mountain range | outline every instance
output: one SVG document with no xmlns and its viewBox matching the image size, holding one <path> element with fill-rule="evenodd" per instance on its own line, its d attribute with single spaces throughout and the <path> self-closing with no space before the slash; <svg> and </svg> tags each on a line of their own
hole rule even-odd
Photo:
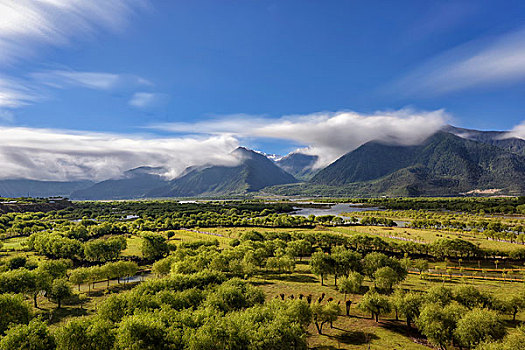
<svg viewBox="0 0 525 350">
<path fill-rule="evenodd" d="M 473 191 L 485 191 L 490 190 L 508 194 L 518 194 L 525 193 L 525 157 L 494 145 L 462 138 L 453 134 L 441 131 L 435 134 L 418 146 L 400 146 L 388 145 L 377 142 L 370 142 L 345 155 L 321 171 L 311 179 L 311 184 L 341 187 L 348 187 L 350 193 L 366 194 L 362 190 L 372 194 L 407 195 L 411 196 L 426 195 L 456 195 Z"/>
<path fill-rule="evenodd" d="M 245 148 L 239 147 L 231 153 L 238 161 L 238 165 L 230 166 L 207 165 L 187 168 L 180 176 L 172 180 L 167 180 L 158 174 L 163 173 L 161 168 L 142 167 L 128 171 L 123 178 L 103 181 L 78 191 L 72 192 L 71 198 L 87 200 L 100 199 L 151 198 L 157 197 L 235 196 L 258 191 L 269 186 L 298 182 L 295 178 L 280 168 L 265 156 L 261 154 Z"/>
<path fill-rule="evenodd" d="M 294 152 L 284 157 L 271 159 L 260 153 L 240 147 L 231 153 L 239 162 L 234 166 L 218 165 L 206 165 L 189 167 L 175 179 L 167 179 L 161 175 L 166 172 L 164 168 L 144 166 L 126 171 L 121 177 L 96 183 L 90 181 L 56 182 L 16 179 L 0 180 L 0 196 L 9 197 L 31 196 L 44 197 L 59 195 L 82 200 L 180 197 L 225 197 L 261 194 L 325 196 L 433 196 L 473 194 L 525 195 L 525 140 L 517 138 L 505 138 L 505 132 L 493 131 L 481 131 L 447 126 L 419 145 L 405 146 L 388 144 L 378 141 L 371 141 L 344 155 L 323 169 L 316 168 L 317 156 Z"/>
</svg>

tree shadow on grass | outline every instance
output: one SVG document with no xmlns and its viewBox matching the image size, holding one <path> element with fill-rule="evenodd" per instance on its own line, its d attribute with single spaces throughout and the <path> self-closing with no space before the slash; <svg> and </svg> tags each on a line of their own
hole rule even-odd
<svg viewBox="0 0 525 350">
<path fill-rule="evenodd" d="M 266 281 L 252 281 L 251 284 L 255 286 L 269 285 L 274 284 L 276 283 L 268 281 L 264 280 Z"/>
<path fill-rule="evenodd" d="M 422 336 L 414 326 L 410 327 L 410 328 L 404 323 L 397 321 L 396 321 L 385 320 L 380 322 L 382 328 L 384 328 L 407 337 L 418 338 L 423 338 Z"/>
<path fill-rule="evenodd" d="M 344 333 L 329 337 L 332 338 L 343 344 L 355 345 L 359 345 L 368 344 L 370 341 L 380 339 L 376 334 L 360 331 L 345 331 Z"/>
<path fill-rule="evenodd" d="M 97 289 L 91 289 L 91 291 L 87 292 L 88 297 L 99 297 L 104 295 L 105 294 L 113 293 L 117 293 L 122 291 L 129 290 L 138 285 L 141 282 L 133 282 L 123 283 L 112 285 L 110 287 L 106 287 L 106 285 L 103 285 L 97 286 Z"/>
<path fill-rule="evenodd" d="M 265 278 L 273 280 L 286 281 L 290 282 L 307 283 L 317 283 L 318 281 L 316 278 L 309 275 L 299 274 L 295 273 L 289 274 L 285 273 L 281 274 L 275 274 L 267 273 L 266 275 L 265 273 Z"/>
<path fill-rule="evenodd" d="M 58 308 L 50 310 L 47 314 L 49 322 L 49 324 L 55 324 L 60 323 L 63 319 L 71 317 L 77 317 L 84 316 L 88 315 L 88 310 L 82 308 L 65 306 L 59 309 Z"/>
</svg>

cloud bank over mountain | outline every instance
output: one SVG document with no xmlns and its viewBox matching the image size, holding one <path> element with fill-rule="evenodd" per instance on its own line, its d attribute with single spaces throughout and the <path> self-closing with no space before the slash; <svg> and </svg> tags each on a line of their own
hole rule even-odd
<svg viewBox="0 0 525 350">
<path fill-rule="evenodd" d="M 509 132 L 505 135 L 505 138 L 509 138 L 511 137 L 523 139 L 525 140 L 525 121 L 522 122 L 522 123 L 516 126 Z"/>
<path fill-rule="evenodd" d="M 379 112 L 367 115 L 349 111 L 290 116 L 275 119 L 264 117 L 252 117 L 245 114 L 191 123 L 176 123 L 160 124 L 148 127 L 162 130 L 167 136 L 83 132 L 63 130 L 0 126 L 0 163 L 0 179 L 21 178 L 58 181 L 88 179 L 98 181 L 121 176 L 124 171 L 141 166 L 163 167 L 167 169 L 163 175 L 169 180 L 179 175 L 189 166 L 212 165 L 237 165 L 239 160 L 230 154 L 234 149 L 250 140 L 259 139 L 276 139 L 283 140 L 299 147 L 301 153 L 318 156 L 316 168 L 324 167 L 343 155 L 372 140 L 380 141 L 386 144 L 405 145 L 415 145 L 423 143 L 427 138 L 445 126 L 450 117 L 444 110 L 428 111 L 416 111 L 406 109 L 390 112 Z M 504 136 L 525 138 L 525 124 L 521 123 Z M 168 132 L 179 133 L 172 137 Z"/>
<path fill-rule="evenodd" d="M 378 140 L 388 143 L 404 145 L 419 144 L 446 124 L 449 117 L 444 110 L 428 111 L 415 111 L 407 109 L 397 111 L 383 112 L 377 112 L 373 114 L 362 114 L 350 111 L 330 113 L 320 113 L 305 115 L 286 116 L 276 119 L 238 115 L 192 123 L 174 123 L 154 125 L 153 128 L 186 133 L 216 135 L 231 135 L 241 138 L 249 137 L 287 140 L 304 147 L 300 152 L 319 156 L 317 167 L 326 166 L 344 154 L 371 140 Z"/>
<path fill-rule="evenodd" d="M 229 153 L 238 146 L 237 140 L 229 136 L 163 138 L 154 138 L 104 133 L 82 133 L 69 131 L 12 127 L 0 127 L 0 162 L 2 166 L 0 170 L 0 178 L 24 178 L 42 180 L 70 180 L 87 179 L 95 181 L 118 177 L 126 170 L 144 165 L 165 167 L 167 171 L 163 175 L 167 178 L 173 178 L 189 166 L 199 164 L 236 165 L 238 161 Z"/>
</svg>

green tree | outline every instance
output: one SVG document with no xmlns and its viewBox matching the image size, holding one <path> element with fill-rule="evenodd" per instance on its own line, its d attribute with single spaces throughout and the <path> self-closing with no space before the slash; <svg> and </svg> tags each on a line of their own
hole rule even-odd
<svg viewBox="0 0 525 350">
<path fill-rule="evenodd" d="M 0 293 L 12 293 L 19 294 L 17 293 L 29 294 L 34 290 L 36 286 L 35 275 L 30 271 L 24 268 L 0 273 Z"/>
<path fill-rule="evenodd" d="M 369 291 L 364 295 L 359 304 L 360 309 L 371 314 L 371 318 L 375 318 L 375 321 L 378 322 L 379 316 L 384 313 L 388 313 L 391 309 L 391 306 L 388 299 L 384 296 L 374 291 Z"/>
<path fill-rule="evenodd" d="M 429 289 L 425 295 L 425 301 L 429 303 L 442 305 L 443 307 L 447 305 L 451 302 L 453 298 L 453 294 L 451 289 L 443 286 L 434 286 Z"/>
<path fill-rule="evenodd" d="M 328 274 L 332 271 L 332 266 L 330 256 L 322 252 L 314 252 L 310 260 L 310 266 L 313 273 L 321 277 L 321 285 L 324 285 L 324 276 Z"/>
<path fill-rule="evenodd" d="M 129 261 L 119 261 L 110 264 L 114 272 L 114 274 L 117 278 L 119 284 L 121 278 L 129 277 L 134 276 L 137 272 L 139 268 L 137 264 L 137 263 Z"/>
<path fill-rule="evenodd" d="M 395 320 L 398 321 L 399 319 L 399 315 L 403 306 L 405 292 L 402 288 L 397 288 L 394 292 L 394 293 L 389 296 L 391 307 L 395 313 Z"/>
<path fill-rule="evenodd" d="M 61 303 L 63 299 L 68 297 L 72 295 L 71 285 L 69 283 L 66 279 L 58 279 L 53 281 L 51 288 L 49 297 L 54 300 L 57 304 L 57 308 L 61 308 Z"/>
<path fill-rule="evenodd" d="M 488 293 L 483 293 L 474 287 L 472 286 L 462 285 L 453 289 L 453 297 L 456 301 L 470 309 L 477 307 L 488 307 L 491 301 L 491 297 Z"/>
<path fill-rule="evenodd" d="M 292 257 L 293 258 L 298 258 L 302 261 L 302 258 L 310 255 L 312 251 L 312 244 L 308 241 L 304 239 L 302 239 L 298 240 L 292 241 L 288 243 L 286 249 L 286 253 Z"/>
<path fill-rule="evenodd" d="M 379 288 L 389 292 L 391 291 L 394 284 L 400 282 L 400 277 L 395 270 L 388 266 L 377 269 L 373 276 L 375 285 Z"/>
<path fill-rule="evenodd" d="M 45 323 L 38 319 L 33 319 L 26 326 L 25 324 L 12 327 L 7 331 L 5 335 L 0 341 L 0 350 L 10 350 L 14 349 L 25 350 L 55 350 L 56 346 L 54 337 L 49 330 Z"/>
<path fill-rule="evenodd" d="M 47 292 L 51 290 L 52 277 L 49 273 L 41 269 L 36 269 L 33 273 L 35 280 L 35 287 L 33 291 L 32 290 L 33 296 L 33 303 L 35 308 L 38 308 L 37 300 L 38 296 L 43 292 Z"/>
<path fill-rule="evenodd" d="M 174 260 L 173 256 L 169 256 L 166 258 L 162 259 L 155 262 L 152 267 L 152 271 L 155 275 L 160 277 L 168 275 L 170 273 L 171 267 L 174 261 Z"/>
<path fill-rule="evenodd" d="M 496 312 L 492 310 L 475 308 L 464 314 L 462 318 L 458 321 L 455 333 L 461 345 L 472 348 L 485 341 L 495 341 L 503 338 L 507 332 L 500 317 Z"/>
<path fill-rule="evenodd" d="M 363 273 L 367 276 L 372 279 L 374 278 L 374 273 L 379 269 L 385 267 L 389 267 L 393 269 L 399 276 L 399 280 L 403 280 L 406 276 L 407 272 L 405 268 L 403 268 L 401 264 L 397 259 L 388 257 L 384 254 L 376 252 L 373 252 L 366 255 L 362 260 L 362 265 Z"/>
<path fill-rule="evenodd" d="M 264 302 L 264 294 L 262 290 L 247 283 L 237 278 L 233 278 L 219 286 L 216 291 L 209 296 L 206 301 L 206 304 L 216 309 L 227 312 L 244 309 Z"/>
<path fill-rule="evenodd" d="M 72 270 L 69 279 L 70 282 L 78 286 L 78 291 L 80 291 L 81 284 L 85 283 L 89 280 L 90 274 L 90 269 L 88 268 L 81 268 L 83 267 Z"/>
<path fill-rule="evenodd" d="M 427 260 L 423 259 L 416 259 L 412 261 L 412 265 L 419 273 L 421 277 L 423 271 L 424 272 L 425 272 L 429 270 L 429 264 Z"/>
<path fill-rule="evenodd" d="M 84 317 L 76 318 L 71 320 L 64 325 L 58 328 L 55 334 L 57 345 L 57 350 L 68 350 L 72 349 L 79 350 L 110 350 L 114 348 L 115 336 L 113 326 L 109 321 L 104 320 L 99 317 L 92 318 Z"/>
<path fill-rule="evenodd" d="M 147 233 L 142 235 L 142 253 L 143 257 L 147 259 L 155 260 L 165 257 L 169 252 L 169 246 L 167 242 L 166 238 L 159 234 L 151 233 Z"/>
<path fill-rule="evenodd" d="M 456 301 L 444 307 L 440 304 L 432 303 L 423 304 L 419 316 L 416 320 L 416 325 L 422 334 L 426 336 L 431 343 L 438 346 L 442 349 L 446 349 L 446 345 L 451 342 L 454 337 L 454 332 L 457 322 L 466 310 L 463 306 L 458 304 Z"/>
<path fill-rule="evenodd" d="M 138 314 L 131 316 L 125 317 L 121 322 L 116 334 L 116 349 L 127 350 L 164 350 L 173 349 L 167 338 L 167 329 L 161 320 L 153 314 Z"/>
<path fill-rule="evenodd" d="M 6 294 L 0 294 L 0 334 L 3 334 L 8 328 L 10 324 L 27 324 L 30 320 L 32 316 L 32 312 L 30 306 L 24 301 L 22 297 L 18 295 Z"/>
<path fill-rule="evenodd" d="M 127 294 L 112 294 L 102 302 L 98 306 L 98 315 L 103 319 L 112 322 L 116 323 L 121 321 L 124 316 L 128 313 L 128 305 Z"/>
<path fill-rule="evenodd" d="M 337 286 L 337 276 L 346 276 L 352 271 L 356 271 L 360 270 L 360 263 L 362 256 L 358 253 L 347 249 L 342 246 L 339 246 L 334 248 L 331 255 L 332 273 L 334 274 L 335 286 Z"/>
<path fill-rule="evenodd" d="M 98 239 L 90 241 L 84 244 L 84 256 L 87 260 L 92 261 L 101 262 L 105 262 L 117 259 L 120 255 L 123 250 L 127 248 L 127 242 L 125 237 L 121 236 L 113 237 L 107 239 Z"/>
<path fill-rule="evenodd" d="M 525 292 L 520 292 L 522 293 L 517 293 L 512 295 L 506 299 L 506 303 L 508 306 L 508 308 L 513 317 L 513 321 L 516 321 L 516 316 L 518 312 L 525 308 Z"/>
<path fill-rule="evenodd" d="M 318 334 L 322 334 L 322 330 L 324 325 L 327 323 L 333 324 L 332 323 L 337 320 L 338 316 L 341 312 L 340 307 L 336 303 L 330 302 L 326 304 L 323 304 L 316 302 L 311 305 L 312 318 L 315 325 L 318 331 Z"/>
<path fill-rule="evenodd" d="M 23 256 L 15 256 L 17 257 L 13 257 L 8 260 L 6 265 L 9 270 L 13 270 L 21 268 L 21 267 L 25 267 L 27 260 L 27 258 Z"/>
<path fill-rule="evenodd" d="M 344 277 L 340 280 L 339 291 L 345 295 L 345 301 L 346 299 L 346 295 L 349 294 L 357 294 L 360 292 L 362 285 L 364 277 L 360 274 L 357 272 L 352 272 L 347 276 L 349 277 Z"/>
<path fill-rule="evenodd" d="M 372 279 L 375 272 L 380 268 L 385 267 L 389 265 L 389 257 L 382 253 L 377 252 L 373 252 L 366 255 L 363 259 L 362 263 L 363 273 L 367 276 Z"/>
<path fill-rule="evenodd" d="M 411 323 L 419 316 L 420 312 L 420 308 L 423 302 L 423 298 L 421 294 L 412 292 L 404 294 L 401 301 L 398 305 L 398 309 L 401 315 L 405 316 L 407 325 L 409 327 L 411 327 Z"/>
<path fill-rule="evenodd" d="M 66 277 L 67 270 L 72 267 L 72 261 L 68 259 L 59 259 L 57 260 L 46 260 L 41 262 L 37 270 L 46 273 L 50 275 L 52 279 L 62 278 Z"/>
</svg>

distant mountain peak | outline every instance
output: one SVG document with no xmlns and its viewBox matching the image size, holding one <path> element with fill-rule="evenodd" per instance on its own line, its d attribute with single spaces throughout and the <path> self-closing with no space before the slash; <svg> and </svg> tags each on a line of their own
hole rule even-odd
<svg viewBox="0 0 525 350">
<path fill-rule="evenodd" d="M 230 153 L 233 155 L 239 157 L 253 157 L 261 154 L 254 151 L 245 147 L 240 146 Z"/>
<path fill-rule="evenodd" d="M 314 175 L 317 170 L 314 167 L 317 162 L 319 157 L 315 155 L 308 155 L 299 151 L 294 151 L 283 157 L 275 163 L 284 170 L 291 174 L 299 179 L 306 180 L 310 178 Z"/>
<path fill-rule="evenodd" d="M 187 169 L 182 175 L 171 181 L 168 185 L 150 192 L 150 196 L 161 197 L 179 197 L 209 195 L 240 195 L 259 190 L 268 186 L 280 184 L 294 183 L 298 181 L 291 175 L 280 168 L 272 161 L 262 154 L 244 147 L 239 147 L 231 153 L 240 159 L 239 164 L 233 166 L 217 165 Z"/>
<path fill-rule="evenodd" d="M 525 156 L 525 140 L 514 137 L 508 137 L 508 131 L 483 131 L 456 127 L 451 125 L 447 125 L 441 130 L 450 133 L 462 138 L 499 147 L 513 153 Z"/>
</svg>

